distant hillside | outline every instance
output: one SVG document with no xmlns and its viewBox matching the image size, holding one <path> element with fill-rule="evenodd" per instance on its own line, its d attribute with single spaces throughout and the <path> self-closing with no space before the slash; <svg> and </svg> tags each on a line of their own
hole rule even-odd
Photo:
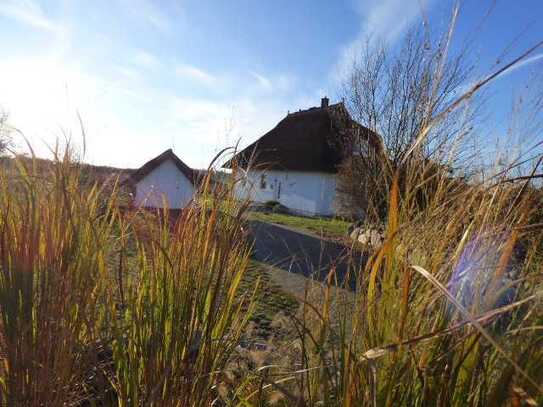
<svg viewBox="0 0 543 407">
<path fill-rule="evenodd" d="M 80 167 L 82 171 L 85 181 L 94 181 L 102 183 L 112 181 L 118 176 L 120 183 L 130 176 L 137 169 L 122 168 L 93 165 L 85 163 L 79 163 Z M 15 157 L 0 157 L 0 169 L 4 171 L 15 171 Z M 37 158 L 33 161 L 37 167 L 38 172 L 45 172 L 52 167 L 52 161 L 47 159 Z M 213 182 L 218 183 L 225 183 L 230 174 L 218 171 L 213 173 Z M 205 169 L 193 169 L 199 179 L 203 179 L 209 172 Z M 19 156 L 16 158 L 20 160 L 27 166 L 31 165 L 32 159 L 26 156 Z"/>
<path fill-rule="evenodd" d="M 125 179 L 135 170 L 103 166 L 99 166 L 83 163 L 78 165 L 80 166 L 85 181 L 107 182 L 119 177 L 120 182 Z M 20 160 L 29 169 L 33 160 L 38 173 L 45 173 L 52 168 L 53 163 L 51 160 L 39 158 L 32 159 L 26 156 L 6 157 L 0 157 L 0 169 L 9 173 L 16 174 L 16 160 Z"/>
</svg>

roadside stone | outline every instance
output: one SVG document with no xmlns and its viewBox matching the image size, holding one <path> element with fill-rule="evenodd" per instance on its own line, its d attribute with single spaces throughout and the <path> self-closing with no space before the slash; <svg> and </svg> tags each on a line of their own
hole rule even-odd
<svg viewBox="0 0 543 407">
<path fill-rule="evenodd" d="M 376 247 L 381 245 L 383 241 L 383 235 L 378 229 L 372 228 L 365 228 L 360 225 L 352 228 L 349 234 L 351 239 L 357 241 L 362 244 L 372 247 Z"/>
<path fill-rule="evenodd" d="M 349 233 L 350 238 L 353 240 L 358 240 L 359 237 L 363 230 L 361 227 L 354 227 Z"/>
<path fill-rule="evenodd" d="M 367 245 L 373 247 L 377 247 L 381 245 L 383 241 L 383 237 L 382 235 L 378 230 L 374 229 L 367 229 L 361 233 L 358 237 L 358 241 L 362 244 Z"/>
<path fill-rule="evenodd" d="M 348 235 L 354 240 L 358 239 L 356 238 L 358 237 L 353 237 L 355 231 L 362 229 L 363 225 L 363 221 L 361 220 L 359 220 L 349 225 L 347 232 Z"/>
</svg>

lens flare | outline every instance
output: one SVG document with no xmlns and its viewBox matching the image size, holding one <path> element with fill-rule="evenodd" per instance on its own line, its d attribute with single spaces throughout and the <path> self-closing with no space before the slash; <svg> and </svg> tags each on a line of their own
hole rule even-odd
<svg viewBox="0 0 543 407">
<path fill-rule="evenodd" d="M 463 306 L 469 309 L 477 308 L 481 312 L 490 305 L 492 307 L 501 306 L 511 302 L 514 295 L 513 289 L 508 287 L 512 284 L 509 276 L 513 270 L 513 261 L 509 261 L 506 273 L 497 279 L 496 274 L 501 255 L 511 234 L 511 232 L 501 232 L 493 232 L 481 233 L 472 238 L 462 252 L 457 263 L 447 286 L 449 290 Z M 492 305 L 487 303 L 488 297 L 498 295 Z"/>
</svg>

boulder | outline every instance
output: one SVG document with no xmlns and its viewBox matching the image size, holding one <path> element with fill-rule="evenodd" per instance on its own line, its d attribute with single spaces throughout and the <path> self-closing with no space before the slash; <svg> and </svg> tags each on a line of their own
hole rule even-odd
<svg viewBox="0 0 543 407">
<path fill-rule="evenodd" d="M 353 237 L 354 232 L 358 229 L 359 231 L 363 226 L 363 221 L 361 220 L 359 220 L 349 225 L 347 232 L 350 237 L 354 240 L 358 239 L 356 238 L 358 237 Z"/>
<path fill-rule="evenodd" d="M 361 244 L 366 245 L 372 247 L 377 247 L 381 245 L 383 241 L 383 235 L 376 229 L 366 229 L 359 234 L 357 239 Z"/>
<path fill-rule="evenodd" d="M 363 231 L 363 228 L 361 227 L 354 227 L 356 228 L 352 228 L 349 232 L 349 235 L 352 240 L 358 240 L 358 239 L 360 235 Z"/>
<path fill-rule="evenodd" d="M 362 244 L 368 246 L 372 247 L 376 247 L 380 246 L 383 242 L 383 234 L 378 229 L 360 226 L 356 226 L 350 229 L 349 235 L 351 239 L 357 241 Z"/>
</svg>

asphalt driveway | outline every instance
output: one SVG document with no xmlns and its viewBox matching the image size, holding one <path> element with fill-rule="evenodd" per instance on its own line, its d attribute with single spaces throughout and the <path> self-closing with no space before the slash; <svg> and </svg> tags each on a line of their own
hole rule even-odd
<svg viewBox="0 0 543 407">
<path fill-rule="evenodd" d="M 354 252 L 348 247 L 340 243 L 319 237 L 315 235 L 283 226 L 259 221 L 249 221 L 249 234 L 252 238 L 254 247 L 253 256 L 258 261 L 266 263 L 290 272 L 296 273 L 322 281 L 326 279 L 329 272 L 335 268 L 336 285 L 343 285 L 348 278 L 348 285 L 353 289 L 355 285 L 351 270 L 358 270 L 365 259 L 364 255 L 359 252 Z"/>
</svg>

